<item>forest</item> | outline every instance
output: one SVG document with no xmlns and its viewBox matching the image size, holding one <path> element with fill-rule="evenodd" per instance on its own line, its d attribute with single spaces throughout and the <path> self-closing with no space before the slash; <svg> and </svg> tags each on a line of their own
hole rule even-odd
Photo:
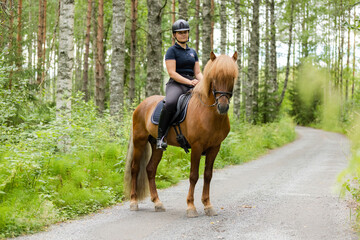
<svg viewBox="0 0 360 240">
<path fill-rule="evenodd" d="M 243 163 L 295 139 L 295 124 L 344 133 L 351 139 L 354 153 L 360 149 L 360 122 L 359 43 L 359 2 L 352 0 L 262 0 L 177 0 L 0 0 L 0 138 L 0 239 L 38 231 L 52 223 L 74 218 L 123 201 L 123 170 L 131 124 L 131 114 L 138 104 L 148 96 L 164 93 L 164 87 L 169 78 L 164 63 L 164 53 L 174 42 L 171 30 L 172 23 L 179 18 L 190 22 L 190 37 L 188 45 L 198 53 L 202 69 L 209 59 L 211 50 L 217 55 L 239 53 L 237 62 L 239 73 L 233 94 L 230 117 L 232 130 L 222 147 L 215 165 L 220 168 L 226 165 Z M 178 148 L 166 152 L 157 174 L 160 187 L 167 187 L 188 176 L 189 168 L 188 156 Z M 349 192 L 356 202 L 360 201 L 359 174 L 360 156 L 355 154 L 341 176 L 345 192 Z"/>
</svg>

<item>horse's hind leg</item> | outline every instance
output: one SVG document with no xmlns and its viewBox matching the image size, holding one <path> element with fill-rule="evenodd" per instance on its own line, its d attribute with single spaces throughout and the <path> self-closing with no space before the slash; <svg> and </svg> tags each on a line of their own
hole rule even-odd
<svg viewBox="0 0 360 240">
<path fill-rule="evenodd" d="M 152 155 L 150 160 L 147 166 L 147 172 L 151 197 L 152 202 L 154 202 L 155 206 L 155 211 L 160 212 L 166 211 L 163 205 L 158 196 L 155 180 L 156 173 L 159 162 L 160 163 L 163 153 L 164 152 L 160 149 L 156 149 L 156 144 L 152 143 L 154 144 L 151 144 L 152 150 Z"/>
<path fill-rule="evenodd" d="M 134 144 L 133 157 L 131 167 L 131 182 L 130 203 L 130 210 L 135 211 L 139 210 L 138 209 L 138 205 L 137 182 L 138 176 L 140 169 L 140 162 L 143 156 L 146 146 L 147 142 L 147 138 L 135 137 L 134 138 L 133 142 Z"/>
<path fill-rule="evenodd" d="M 219 147 L 212 148 L 207 151 L 205 164 L 204 179 L 203 192 L 202 197 L 202 201 L 204 205 L 205 214 L 209 216 L 213 216 L 217 215 L 217 214 L 212 205 L 210 201 L 210 184 L 212 177 L 213 169 L 213 165 L 216 157 L 221 146 L 217 146 Z"/>
</svg>

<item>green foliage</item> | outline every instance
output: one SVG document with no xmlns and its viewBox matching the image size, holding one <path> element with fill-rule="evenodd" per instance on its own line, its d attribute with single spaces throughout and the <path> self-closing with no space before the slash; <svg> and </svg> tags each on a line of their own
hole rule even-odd
<svg viewBox="0 0 360 240">
<path fill-rule="evenodd" d="M 315 66 L 307 60 L 302 64 L 296 77 L 296 79 L 292 89 L 290 93 L 291 94 L 290 99 L 292 102 L 292 107 L 291 114 L 294 118 L 295 122 L 301 125 L 310 125 L 308 124 L 319 122 L 320 118 L 320 114 L 319 109 L 323 101 L 323 93 L 325 85 L 324 76 L 319 68 Z"/>
<path fill-rule="evenodd" d="M 120 124 L 107 114 L 100 119 L 97 115 L 97 111 L 93 104 L 84 102 L 79 98 L 74 98 L 73 104 L 72 118 L 61 121 L 53 120 L 46 124 L 40 124 L 36 127 L 28 127 L 28 123 L 12 128 L 16 130 L 6 132 L 2 137 L 7 141 L 0 145 L 0 238 L 19 235 L 23 232 L 30 232 L 37 231 L 47 224 L 88 213 L 121 200 L 123 196 L 122 182 L 128 135 L 129 135 L 130 117 L 124 117 Z M 59 152 L 57 145 L 58 140 L 64 133 L 69 134 L 71 141 L 70 151 L 66 153 Z M 44 218 L 33 217 L 44 213 Z M 29 207 L 28 202 L 34 203 L 34 208 Z M 54 120 L 54 111 L 52 107 L 51 112 Z"/>
<path fill-rule="evenodd" d="M 125 112 L 120 123 L 116 121 L 106 113 L 101 117 L 97 116 L 97 111 L 92 102 L 84 103 L 80 95 L 72 100 L 72 117 L 61 121 L 55 119 L 54 107 L 49 106 L 50 121 L 36 125 L 26 122 L 5 133 L 3 138 L 8 140 L 0 146 L 0 238 L 17 236 L 23 233 L 31 233 L 41 230 L 47 225 L 55 222 L 73 218 L 89 213 L 122 200 L 123 196 L 123 174 L 129 134 L 131 123 L 131 114 Z M 287 118 L 278 122 L 262 126 L 254 126 L 232 120 L 233 129 L 224 143 L 215 163 L 215 167 L 223 167 L 230 164 L 236 164 L 251 160 L 264 153 L 269 149 L 279 146 L 294 139 L 294 129 L 291 119 Z M 176 183 L 181 179 L 187 178 L 190 170 L 190 155 L 179 148 L 170 147 L 165 153 L 158 169 L 156 180 L 159 188 L 164 188 Z M 58 141 L 65 132 L 71 139 L 70 150 L 65 153 L 60 152 L 57 146 Z M 201 160 L 201 173 L 202 175 L 205 160 Z"/>
</svg>

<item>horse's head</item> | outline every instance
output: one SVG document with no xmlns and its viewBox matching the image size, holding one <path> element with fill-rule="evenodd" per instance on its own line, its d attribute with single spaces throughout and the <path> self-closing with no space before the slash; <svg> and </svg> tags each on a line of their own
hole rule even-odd
<svg viewBox="0 0 360 240">
<path fill-rule="evenodd" d="M 238 72 L 238 67 L 236 63 L 237 57 L 237 53 L 236 51 L 232 57 L 226 55 L 222 55 L 218 57 L 212 52 L 211 52 L 209 61 L 206 66 L 204 70 L 204 80 L 207 81 L 208 88 L 207 90 L 209 94 L 207 95 L 213 95 L 215 102 L 216 107 L 219 114 L 227 114 L 229 108 L 230 100 L 232 96 L 234 85 L 237 78 Z"/>
</svg>

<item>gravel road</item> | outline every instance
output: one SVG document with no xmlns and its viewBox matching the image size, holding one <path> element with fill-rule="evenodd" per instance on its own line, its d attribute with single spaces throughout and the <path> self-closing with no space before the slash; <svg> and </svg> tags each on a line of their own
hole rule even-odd
<svg viewBox="0 0 360 240">
<path fill-rule="evenodd" d="M 297 127 L 298 139 L 292 143 L 278 149 L 271 151 L 266 155 L 252 162 L 215 171 L 211 187 L 211 195 L 212 203 L 218 212 L 218 216 L 212 217 L 205 216 L 201 202 L 202 178 L 198 183 L 195 194 L 199 217 L 194 219 L 187 219 L 186 214 L 186 197 L 188 189 L 188 181 L 184 180 L 177 185 L 168 189 L 158 192 L 167 212 L 154 212 L 153 205 L 149 199 L 139 204 L 140 211 L 136 212 L 129 211 L 129 203 L 120 204 L 96 214 L 77 220 L 52 226 L 45 232 L 16 239 L 36 240 L 40 239 L 83 240 L 103 240 L 152 239 L 197 239 L 274 239 L 278 240 L 285 239 L 340 239 L 358 239 L 357 235 L 351 230 L 350 211 L 344 199 L 339 199 L 339 194 L 336 185 L 336 177 L 347 165 L 350 149 L 348 140 L 341 135 L 308 128 Z"/>
</svg>

